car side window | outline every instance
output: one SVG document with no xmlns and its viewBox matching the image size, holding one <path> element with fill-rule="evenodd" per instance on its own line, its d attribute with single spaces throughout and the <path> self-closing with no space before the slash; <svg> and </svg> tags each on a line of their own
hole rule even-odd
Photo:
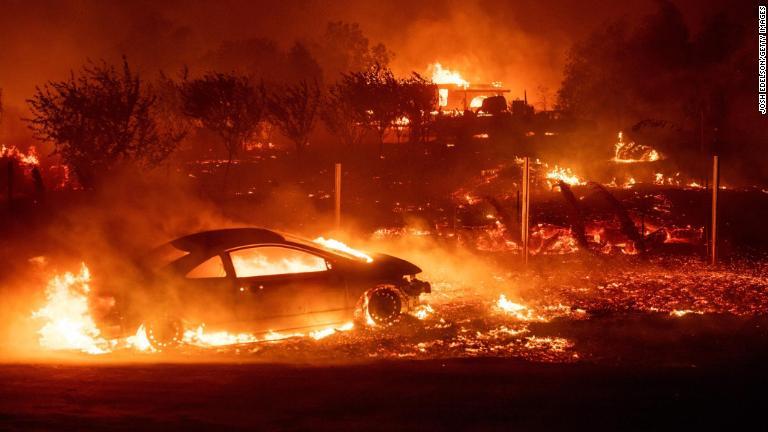
<svg viewBox="0 0 768 432">
<path fill-rule="evenodd" d="M 187 278 L 221 278 L 226 277 L 226 271 L 221 258 L 219 255 L 212 257 L 200 264 L 187 273 Z"/>
<path fill-rule="evenodd" d="M 272 246 L 263 246 L 236 250 L 229 253 L 237 277 L 248 277 L 299 273 L 316 272 L 328 270 L 325 259 L 304 251 L 284 247 Z"/>
</svg>

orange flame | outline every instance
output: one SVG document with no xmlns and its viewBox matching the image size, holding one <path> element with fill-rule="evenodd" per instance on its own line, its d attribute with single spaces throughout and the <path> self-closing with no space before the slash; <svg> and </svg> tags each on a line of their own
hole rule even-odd
<svg viewBox="0 0 768 432">
<path fill-rule="evenodd" d="M 33 313 L 34 318 L 45 320 L 45 324 L 39 331 L 39 342 L 42 347 L 55 350 L 77 350 L 91 354 L 102 354 L 110 351 L 111 345 L 101 334 L 89 312 L 88 297 L 90 290 L 90 271 L 83 263 L 79 274 L 67 273 L 61 276 L 57 275 L 49 281 L 46 291 L 47 303 L 39 310 Z"/>
<path fill-rule="evenodd" d="M 623 136 L 623 132 L 619 131 L 618 134 L 617 141 L 615 145 L 615 153 L 613 161 L 619 163 L 655 162 L 661 159 L 660 155 L 656 150 L 644 145 L 637 144 L 633 141 L 629 142 L 624 142 Z"/>
<path fill-rule="evenodd" d="M 442 67 L 441 63 L 437 62 L 429 66 L 428 70 L 432 70 L 432 82 L 436 84 L 454 84 L 464 88 L 468 88 L 470 84 L 469 82 L 463 79 L 459 72 L 450 70 Z"/>
<path fill-rule="evenodd" d="M 4 145 L 0 145 L 0 158 L 10 158 L 18 160 L 21 164 L 33 166 L 39 166 L 40 162 L 36 150 L 34 146 L 30 146 L 26 154 L 14 146 L 8 147 Z"/>
<path fill-rule="evenodd" d="M 556 165 L 552 169 L 546 173 L 546 178 L 550 187 L 551 188 L 556 182 L 561 181 L 570 185 L 585 185 L 586 183 L 583 179 L 579 178 L 570 168 L 563 168 Z"/>
<path fill-rule="evenodd" d="M 323 237 L 318 237 L 313 241 L 329 249 L 335 250 L 355 257 L 365 261 L 369 263 L 373 262 L 373 258 L 361 251 L 354 249 L 339 241 L 334 239 L 326 239 Z"/>
</svg>

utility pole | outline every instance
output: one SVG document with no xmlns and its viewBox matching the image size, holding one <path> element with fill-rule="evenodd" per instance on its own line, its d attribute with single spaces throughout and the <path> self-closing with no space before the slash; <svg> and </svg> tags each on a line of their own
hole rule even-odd
<svg viewBox="0 0 768 432">
<path fill-rule="evenodd" d="M 521 188 L 522 192 L 521 201 L 521 236 L 523 260 L 524 263 L 527 267 L 529 254 L 529 228 L 530 194 L 530 162 L 529 157 L 525 157 L 524 160 L 522 178 L 522 184 Z"/>
<path fill-rule="evenodd" d="M 717 261 L 717 220 L 718 196 L 720 180 L 719 165 L 719 157 L 715 155 L 713 156 L 712 177 L 712 188 L 711 211 L 711 241 L 710 245 L 711 261 L 711 265 L 716 265 Z"/>
</svg>

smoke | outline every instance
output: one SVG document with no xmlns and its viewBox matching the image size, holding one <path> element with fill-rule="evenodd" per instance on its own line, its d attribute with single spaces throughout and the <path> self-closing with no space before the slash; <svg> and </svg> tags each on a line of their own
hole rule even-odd
<svg viewBox="0 0 768 432">
<path fill-rule="evenodd" d="M 553 90 L 558 87 L 561 68 L 569 45 L 609 17 L 644 9 L 649 2 L 641 2 L 641 6 L 623 6 L 603 0 L 591 0 L 577 9 L 564 0 L 543 4 L 533 1 L 488 4 L 483 2 L 441 1 L 412 2 L 401 0 L 392 2 L 358 1 L 319 2 L 305 1 L 284 3 L 231 0 L 220 2 L 153 2 L 145 0 L 116 4 L 73 0 L 28 2 L 13 0 L 0 5 L 0 25 L 4 30 L 0 45 L 0 87 L 5 89 L 8 104 L 21 106 L 37 85 L 51 79 L 61 79 L 89 59 L 118 60 L 123 55 L 145 72 L 153 74 L 161 69 L 171 72 L 186 64 L 194 68 L 211 51 L 225 42 L 262 38 L 272 39 L 281 47 L 288 48 L 297 40 L 317 41 L 330 21 L 358 22 L 372 43 L 380 41 L 395 53 L 393 65 L 399 73 L 423 72 L 429 63 L 439 60 L 450 66 L 466 69 L 470 79 L 480 81 L 502 80 L 517 94 L 543 84 Z"/>
</svg>

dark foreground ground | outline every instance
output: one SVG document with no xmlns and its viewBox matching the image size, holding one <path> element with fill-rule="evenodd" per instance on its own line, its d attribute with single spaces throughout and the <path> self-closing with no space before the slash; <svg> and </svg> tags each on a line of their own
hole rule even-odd
<svg viewBox="0 0 768 432">
<path fill-rule="evenodd" d="M 504 359 L 468 359 L 460 360 L 400 361 L 334 366 L 247 364 L 64 365 L 0 365 L 0 430 L 426 430 L 693 430 L 697 429 L 758 430 L 764 427 L 767 376 L 764 364 L 746 362 L 724 367 L 610 367 L 587 364 L 540 364 Z"/>
</svg>

